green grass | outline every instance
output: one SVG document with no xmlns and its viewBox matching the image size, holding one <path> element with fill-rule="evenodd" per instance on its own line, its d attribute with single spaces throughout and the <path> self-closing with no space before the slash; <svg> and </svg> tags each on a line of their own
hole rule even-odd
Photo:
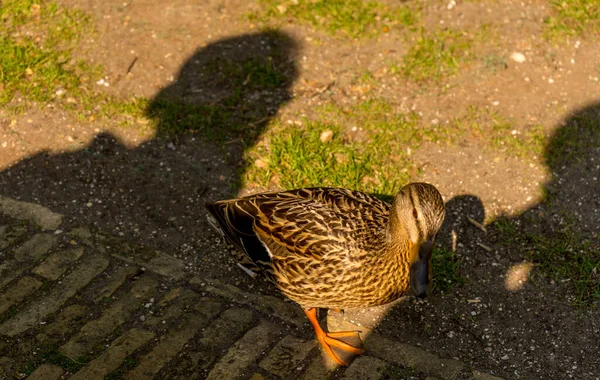
<svg viewBox="0 0 600 380">
<path fill-rule="evenodd" d="M 183 133 L 200 133 L 212 140 L 222 141 L 233 135 L 244 138 L 251 137 L 257 134 L 256 123 L 270 114 L 264 101 L 251 101 L 249 95 L 262 91 L 282 88 L 290 79 L 281 67 L 283 59 L 287 61 L 288 57 L 279 57 L 274 50 L 271 57 L 250 58 L 241 62 L 231 62 L 221 58 L 214 59 L 203 68 L 203 72 L 217 82 L 220 89 L 227 89 L 227 96 L 215 103 L 199 105 L 185 102 L 179 97 L 161 96 L 153 100 L 138 98 L 127 100 L 118 99 L 103 92 L 95 82 L 104 76 L 101 69 L 73 59 L 72 50 L 82 34 L 92 29 L 87 16 L 81 12 L 60 6 L 54 1 L 35 2 L 22 0 L 0 2 L 1 27 L 0 31 L 0 105 L 16 113 L 23 111 L 33 102 L 41 106 L 51 102 L 75 114 L 79 119 L 96 120 L 109 120 L 122 126 L 133 126 L 154 129 L 160 135 L 177 136 Z M 14 102 L 15 97 L 27 102 Z"/>
<path fill-rule="evenodd" d="M 473 42 L 473 38 L 460 31 L 454 30 L 443 30 L 431 33 L 421 30 L 420 36 L 415 40 L 407 52 L 403 57 L 401 64 L 392 66 L 392 72 L 398 73 L 411 80 L 417 82 L 439 82 L 443 79 L 453 75 L 458 72 L 461 63 L 468 61 L 471 57 L 471 50 Z"/>
<path fill-rule="evenodd" d="M 69 94 L 78 91 L 78 86 L 82 83 L 77 72 L 81 67 L 71 61 L 70 50 L 77 41 L 79 36 L 87 25 L 88 19 L 83 13 L 58 6 L 56 2 L 44 1 L 9 0 L 0 2 L 0 85 L 3 89 L 0 93 L 0 106 L 6 105 L 18 94 L 32 101 L 45 102 L 55 99 L 57 90 L 62 90 Z"/>
<path fill-rule="evenodd" d="M 568 36 L 579 36 L 588 33 L 597 33 L 600 29 L 600 3 L 596 0 L 552 0 L 552 15 L 545 19 L 545 36 L 550 39 L 561 39 Z"/>
<path fill-rule="evenodd" d="M 464 277 L 461 276 L 460 271 L 461 262 L 454 252 L 446 248 L 440 247 L 442 248 L 435 248 L 432 256 L 433 286 L 433 290 L 437 292 L 447 292 L 456 286 L 464 285 L 466 281 Z"/>
<path fill-rule="evenodd" d="M 546 130 L 540 125 L 535 125 L 517 128 L 516 121 L 507 118 L 492 110 L 470 106 L 464 114 L 452 121 L 448 127 L 440 128 L 435 136 L 442 141 L 457 142 L 462 139 L 477 139 L 485 141 L 488 146 L 497 151 L 525 158 L 541 157 L 547 142 Z"/>
<path fill-rule="evenodd" d="M 152 120 L 159 134 L 164 135 L 176 136 L 186 132 L 199 133 L 212 140 L 221 141 L 235 136 L 244 139 L 252 139 L 256 135 L 255 124 L 271 115 L 264 101 L 256 100 L 252 101 L 250 95 L 263 91 L 276 90 L 284 87 L 289 80 L 282 68 L 277 66 L 272 56 L 264 60 L 252 58 L 242 61 L 231 62 L 218 58 L 208 63 L 204 70 L 208 76 L 217 82 L 220 90 L 226 89 L 226 96 L 218 101 L 211 104 L 196 104 L 188 103 L 179 98 L 160 96 L 153 100 L 139 99 L 124 103 L 119 106 L 123 111 L 136 117 L 146 117 Z"/>
<path fill-rule="evenodd" d="M 529 231 L 518 220 L 501 219 L 493 223 L 490 227 L 496 229 L 502 243 L 515 250 L 525 251 L 525 259 L 531 262 L 537 266 L 537 275 L 554 281 L 559 284 L 565 283 L 571 290 L 574 296 L 575 304 L 582 305 L 589 305 L 600 300 L 600 246 L 597 241 L 586 240 L 575 232 L 571 226 L 564 227 L 559 231 L 551 231 L 547 230 L 543 232 Z M 534 224 L 529 219 L 526 224 Z"/>
<path fill-rule="evenodd" d="M 547 139 L 542 126 L 530 126 L 517 131 L 514 122 L 490 110 L 470 107 L 464 115 L 445 125 L 426 125 L 413 114 L 396 113 L 390 104 L 381 99 L 371 99 L 346 109 L 330 104 L 321 107 L 314 118 L 305 121 L 300 125 L 275 122 L 266 132 L 263 143 L 251 148 L 246 158 L 250 163 L 259 160 L 260 165 L 251 166 L 245 174 L 246 184 L 282 188 L 294 188 L 312 186 L 340 186 L 385 195 L 393 194 L 416 174 L 418 169 L 411 160 L 411 153 L 425 141 L 454 144 L 470 139 L 480 140 L 492 150 L 533 160 L 542 157 Z M 321 142 L 320 135 L 326 131 L 331 131 L 334 136 L 327 142 Z"/>
<path fill-rule="evenodd" d="M 0 3 L 0 101 L 0 105 L 10 112 L 17 114 L 36 104 L 40 107 L 51 102 L 83 119 L 91 118 L 112 117 L 117 113 L 126 110 L 126 104 L 102 92 L 95 84 L 96 80 L 104 76 L 101 67 L 89 65 L 85 62 L 74 59 L 72 52 L 82 35 L 94 33 L 89 17 L 82 12 L 60 5 L 54 1 L 7 0 Z"/>
<path fill-rule="evenodd" d="M 263 13 L 250 15 L 252 19 L 292 18 L 302 23 L 306 23 L 317 29 L 322 30 L 332 35 L 340 35 L 352 38 L 370 37 L 394 28 L 415 26 L 418 20 L 418 10 L 414 10 L 405 5 L 388 6 L 376 1 L 366 0 L 299 0 L 295 1 L 267 0 L 262 0 Z"/>
<path fill-rule="evenodd" d="M 534 248 L 530 250 L 528 259 L 534 263 L 539 264 L 541 271 L 557 283 L 568 281 L 575 294 L 576 303 L 587 304 L 600 300 L 600 246 L 594 245 L 589 241 L 583 240 L 574 233 L 567 231 L 562 233 L 554 233 L 550 235 L 530 235 L 526 237 L 532 244 Z"/>
<path fill-rule="evenodd" d="M 267 134 L 267 143 L 250 150 L 250 160 L 255 161 L 259 159 L 268 164 L 262 167 L 252 166 L 247 173 L 247 180 L 264 186 L 274 182 L 278 186 L 284 188 L 293 188 L 313 186 L 340 186 L 380 194 L 393 194 L 410 179 L 410 172 L 416 170 L 408 156 L 408 148 L 415 149 L 421 141 L 421 132 L 416 126 L 418 121 L 414 115 L 395 114 L 387 102 L 370 100 L 345 110 L 333 105 L 322 107 L 317 120 L 305 120 L 302 126 L 285 124 L 275 125 Z M 320 138 L 324 131 L 330 131 L 334 134 L 328 142 L 322 142 Z"/>
<path fill-rule="evenodd" d="M 176 136 L 186 133 L 200 133 L 212 140 L 217 140 L 222 141 L 233 132 L 241 128 L 234 119 L 234 111 L 227 108 L 222 105 L 196 105 L 166 98 L 159 98 L 153 101 L 141 99 L 135 101 L 146 105 L 134 112 L 140 115 L 146 114 L 147 117 L 154 120 L 156 129 L 160 135 L 172 136 Z"/>
</svg>

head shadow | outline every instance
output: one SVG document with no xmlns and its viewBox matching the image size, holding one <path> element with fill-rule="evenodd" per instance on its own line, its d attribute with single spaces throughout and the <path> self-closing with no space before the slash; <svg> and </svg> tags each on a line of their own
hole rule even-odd
<svg viewBox="0 0 600 380">
<path fill-rule="evenodd" d="M 174 136 L 178 139 L 184 136 L 197 136 L 211 142 L 237 147 L 235 161 L 244 169 L 246 165 L 243 155 L 244 148 L 253 146 L 265 127 L 282 106 L 292 99 L 291 86 L 298 75 L 296 64 L 297 46 L 294 40 L 284 33 L 277 31 L 267 31 L 223 39 L 201 48 L 184 64 L 173 83 L 159 92 L 149 104 L 146 110 L 147 116 L 157 122 L 157 136 Z"/>
<path fill-rule="evenodd" d="M 568 116 L 563 124 L 556 129 L 545 149 L 544 154 L 545 162 L 551 173 L 551 181 L 545 185 L 545 199 L 536 207 L 560 230 L 560 225 L 568 226 L 584 236 L 598 238 L 598 227 L 600 223 L 600 103 L 595 103 L 577 110 Z"/>
</svg>

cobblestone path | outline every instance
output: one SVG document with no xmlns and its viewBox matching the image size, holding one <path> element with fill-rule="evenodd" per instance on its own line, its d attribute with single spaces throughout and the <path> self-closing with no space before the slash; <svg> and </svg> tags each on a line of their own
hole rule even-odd
<svg viewBox="0 0 600 380">
<path fill-rule="evenodd" d="M 84 227 L 61 230 L 62 217 L 40 206 L 0 197 L 0 379 L 180 379 L 321 379 L 334 378 L 357 379 L 499 379 L 472 369 L 457 360 L 440 358 L 419 348 L 389 339 L 332 315 L 328 316 L 329 327 L 362 330 L 367 354 L 354 360 L 348 368 L 336 368 L 324 358 L 304 315 L 297 305 L 276 297 L 253 294 L 218 280 L 189 275 L 180 260 L 149 248 L 130 244 L 122 239 L 101 234 Z"/>
</svg>

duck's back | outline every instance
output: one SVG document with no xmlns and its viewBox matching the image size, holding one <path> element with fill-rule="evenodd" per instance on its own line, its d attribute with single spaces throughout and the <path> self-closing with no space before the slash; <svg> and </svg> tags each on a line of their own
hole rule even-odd
<svg viewBox="0 0 600 380">
<path fill-rule="evenodd" d="M 383 266 L 380 255 L 385 247 L 385 234 L 387 227 L 390 205 L 368 194 L 345 189 L 331 188 L 311 188 L 274 193 L 260 194 L 243 198 L 215 202 L 207 205 L 208 210 L 216 220 L 225 237 L 249 258 L 242 263 L 254 271 L 259 268 L 286 296 L 306 307 L 349 307 L 383 303 L 373 298 L 389 297 L 381 294 L 381 288 L 376 289 L 381 276 L 376 272 L 374 267 Z"/>
</svg>

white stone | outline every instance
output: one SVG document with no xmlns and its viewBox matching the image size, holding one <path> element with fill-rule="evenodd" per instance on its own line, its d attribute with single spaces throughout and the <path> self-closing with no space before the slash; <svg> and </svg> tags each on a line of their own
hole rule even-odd
<svg viewBox="0 0 600 380">
<path fill-rule="evenodd" d="M 519 52 L 513 52 L 509 58 L 518 63 L 522 63 L 526 61 L 526 59 L 525 55 Z"/>
</svg>

